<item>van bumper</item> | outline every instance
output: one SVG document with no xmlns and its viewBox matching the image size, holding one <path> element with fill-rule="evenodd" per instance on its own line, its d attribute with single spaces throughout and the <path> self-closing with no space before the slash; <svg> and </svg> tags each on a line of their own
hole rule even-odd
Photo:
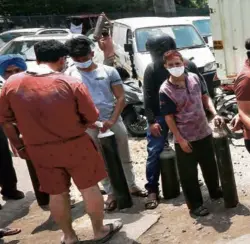
<svg viewBox="0 0 250 244">
<path fill-rule="evenodd" d="M 219 80 L 214 80 L 215 74 L 216 76 L 216 71 L 214 70 L 215 71 L 205 72 L 207 73 L 201 72 L 201 73 L 203 76 L 206 82 L 208 89 L 208 91 L 211 97 L 214 97 L 215 93 L 215 88 L 217 88 L 221 85 L 221 81 Z"/>
</svg>

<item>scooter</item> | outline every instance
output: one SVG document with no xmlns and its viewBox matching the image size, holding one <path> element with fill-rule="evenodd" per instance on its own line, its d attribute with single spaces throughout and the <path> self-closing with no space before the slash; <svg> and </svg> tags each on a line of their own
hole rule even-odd
<svg viewBox="0 0 250 244">
<path fill-rule="evenodd" d="M 130 78 L 130 76 L 126 70 L 120 67 L 116 67 L 117 70 L 120 75 L 120 76 L 123 81 L 123 85 L 125 93 L 126 105 L 121 115 L 123 119 L 125 125 L 128 131 L 132 136 L 137 137 L 145 137 L 147 132 L 147 122 L 145 114 L 144 103 L 143 94 L 142 90 L 139 86 L 137 80 Z"/>
</svg>

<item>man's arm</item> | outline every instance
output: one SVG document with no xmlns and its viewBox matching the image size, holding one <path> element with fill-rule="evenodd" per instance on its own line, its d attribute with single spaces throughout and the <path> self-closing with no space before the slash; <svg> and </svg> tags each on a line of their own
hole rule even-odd
<svg viewBox="0 0 250 244">
<path fill-rule="evenodd" d="M 98 40 L 98 45 L 99 47 L 103 52 L 104 48 L 104 44 L 101 39 L 100 37 Z"/>
<path fill-rule="evenodd" d="M 158 94 L 155 94 L 154 86 L 153 71 L 152 64 L 151 64 L 149 65 L 148 65 L 145 71 L 144 76 L 143 88 L 144 90 L 144 98 L 145 114 L 147 118 L 148 123 L 151 124 L 155 123 L 155 117 L 154 113 L 153 108 L 155 97 L 156 96 L 158 96 Z"/>
<path fill-rule="evenodd" d="M 117 123 L 116 122 L 121 114 L 125 106 L 125 94 L 124 89 L 122 85 L 113 85 L 112 88 L 112 90 L 117 101 L 115 106 L 114 111 L 110 119 L 113 123 Z"/>
<path fill-rule="evenodd" d="M 95 106 L 95 105 L 85 85 L 81 83 L 77 83 L 76 88 L 74 94 L 77 102 L 77 106 L 78 112 L 81 118 L 83 123 L 86 124 L 91 125 L 96 122 L 99 116 L 99 112 Z"/>
<path fill-rule="evenodd" d="M 110 85 L 112 89 L 114 95 L 116 99 L 116 102 L 113 113 L 108 121 L 104 121 L 103 126 L 103 130 L 101 131 L 105 132 L 106 130 L 111 128 L 117 121 L 123 110 L 125 106 L 125 94 L 122 81 L 120 76 L 116 69 L 112 68 L 112 70 L 108 73 L 110 81 Z"/>
<path fill-rule="evenodd" d="M 16 124 L 16 119 L 14 113 L 11 108 L 8 98 L 6 90 L 7 90 L 6 86 L 4 86 L 1 93 L 0 100 L 0 123 L 5 134 L 7 136 L 10 141 L 12 145 L 17 151 L 20 157 L 28 160 L 29 158 L 25 150 L 25 146 L 21 137 L 21 135 Z"/>
</svg>

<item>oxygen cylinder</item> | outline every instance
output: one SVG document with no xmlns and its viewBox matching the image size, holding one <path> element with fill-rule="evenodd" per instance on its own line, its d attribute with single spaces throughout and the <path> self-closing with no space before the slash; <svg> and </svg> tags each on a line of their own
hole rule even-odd
<svg viewBox="0 0 250 244">
<path fill-rule="evenodd" d="M 222 128 L 215 128 L 213 133 L 215 150 L 217 162 L 218 169 L 220 177 L 221 184 L 223 192 L 224 204 L 226 208 L 231 208 L 236 207 L 239 202 L 236 185 L 234 174 L 233 166 L 231 156 L 229 145 L 229 144 L 226 131 Z"/>
<path fill-rule="evenodd" d="M 101 14 L 98 18 L 97 22 L 93 35 L 95 39 L 99 39 L 101 37 L 102 31 L 103 28 L 107 19 L 102 15 Z"/>
<path fill-rule="evenodd" d="M 49 204 L 49 194 L 39 191 L 40 184 L 34 167 L 32 161 L 28 160 L 26 161 L 29 173 L 33 187 L 37 201 L 39 206 L 45 206 Z"/>
<path fill-rule="evenodd" d="M 160 155 L 160 166 L 161 170 L 162 188 L 164 199 L 170 199 L 178 197 L 180 194 L 180 185 L 178 177 L 176 162 L 176 158 L 175 151 L 169 147 L 165 147 L 163 151 Z"/>
<path fill-rule="evenodd" d="M 118 209 L 123 209 L 132 207 L 133 204 L 125 176 L 120 158 L 117 147 L 115 136 L 113 132 L 109 130 L 108 130 L 104 133 L 99 133 L 98 137 L 101 146 L 102 152 L 106 165 L 110 181 L 117 201 Z"/>
</svg>

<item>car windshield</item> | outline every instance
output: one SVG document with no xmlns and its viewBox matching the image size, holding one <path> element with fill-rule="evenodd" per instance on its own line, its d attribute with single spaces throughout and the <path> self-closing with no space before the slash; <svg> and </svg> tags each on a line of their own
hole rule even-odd
<svg viewBox="0 0 250 244">
<path fill-rule="evenodd" d="M 151 36 L 162 34 L 167 34 L 171 36 L 175 39 L 176 43 L 178 49 L 193 48 L 198 47 L 206 45 L 205 44 L 203 40 L 198 34 L 194 27 L 190 25 L 184 25 L 182 26 L 164 26 L 149 28 L 144 28 L 136 30 L 135 34 L 138 52 L 146 52 L 146 43 L 147 39 Z"/>
<path fill-rule="evenodd" d="M 211 27 L 211 23 L 209 19 L 203 19 L 205 20 L 201 20 L 193 21 L 193 23 L 194 25 L 202 36 L 208 36 L 212 35 Z"/>
<path fill-rule="evenodd" d="M 15 54 L 19 54 L 23 56 L 26 60 L 27 61 L 35 61 L 36 59 L 34 50 L 34 46 L 37 42 L 41 41 L 39 39 L 37 40 L 27 40 L 19 41 L 13 40 L 13 41 L 9 43 L 0 50 L 0 55 Z M 66 38 L 62 38 L 64 39 L 56 39 L 62 43 L 65 43 L 68 39 Z M 91 42 L 91 47 L 94 48 L 95 46 L 95 44 L 90 40 L 91 39 L 85 38 Z M 47 39 L 42 39 L 45 40 Z"/>
<path fill-rule="evenodd" d="M 15 40 L 5 46 L 0 52 L 0 55 L 15 54 L 19 54 L 23 56 L 28 61 L 35 61 L 36 59 L 34 49 L 34 45 L 40 40 L 33 40 L 15 41 Z M 65 43 L 66 41 L 66 39 L 63 39 L 58 41 Z"/>
<path fill-rule="evenodd" d="M 15 38 L 22 36 L 33 35 L 36 33 L 34 32 L 17 32 L 13 33 L 9 32 L 10 33 L 5 33 L 0 35 L 0 40 L 5 43 L 7 43 Z"/>
</svg>

